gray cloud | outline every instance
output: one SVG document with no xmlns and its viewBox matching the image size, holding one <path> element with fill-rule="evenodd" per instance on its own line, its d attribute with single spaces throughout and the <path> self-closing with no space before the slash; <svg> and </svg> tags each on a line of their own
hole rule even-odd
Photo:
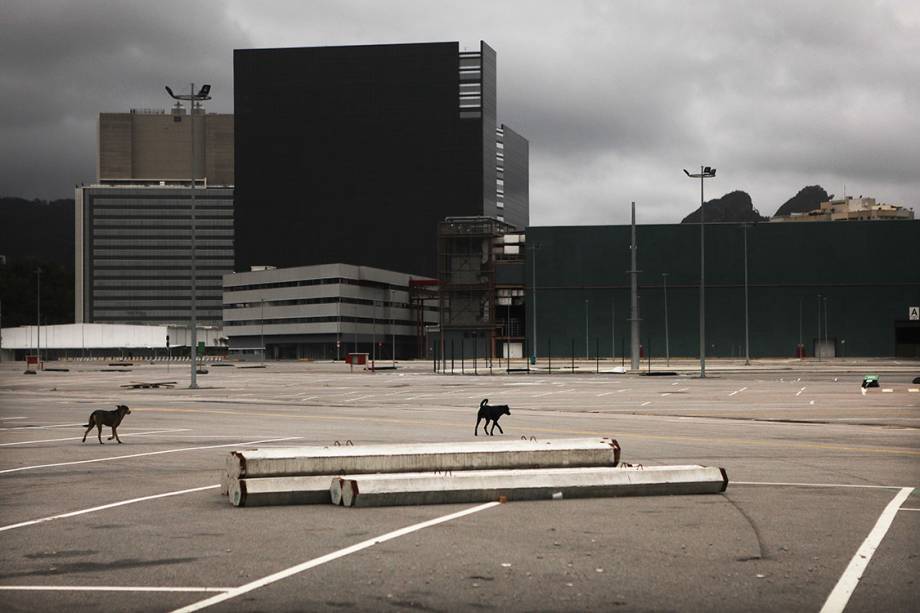
<svg viewBox="0 0 920 613">
<path fill-rule="evenodd" d="M 819 183 L 832 193 L 860 193 L 920 209 L 920 115 L 920 11 L 909 0 L 871 3 L 846 1 L 744 3 L 732 2 L 496 2 L 433 3 L 425 0 L 276 2 L 267 5 L 238 0 L 202 3 L 51 3 L 16 0 L 0 9 L 0 129 L 6 137 L 0 145 L 0 193 L 59 198 L 68 195 L 72 184 L 93 179 L 96 112 L 142 106 L 167 107 L 161 85 L 210 80 L 216 92 L 212 110 L 232 111 L 232 48 L 240 47 L 300 46 L 455 40 L 474 48 L 482 38 L 497 50 L 499 63 L 499 117 L 531 140 L 531 220 L 537 225 L 624 223 L 631 199 L 637 201 L 642 222 L 676 222 L 698 205 L 698 191 L 680 170 L 704 163 L 719 167 L 719 177 L 706 185 L 712 197 L 737 189 L 747 190 L 762 213 L 769 214 L 804 185 Z"/>
</svg>

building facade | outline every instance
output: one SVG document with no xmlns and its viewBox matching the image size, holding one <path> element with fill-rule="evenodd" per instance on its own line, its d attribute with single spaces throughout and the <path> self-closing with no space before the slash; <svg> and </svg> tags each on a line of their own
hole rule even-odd
<svg viewBox="0 0 920 613">
<path fill-rule="evenodd" d="M 206 113 L 197 107 L 193 116 L 178 105 L 168 112 L 161 109 L 133 109 L 127 113 L 100 113 L 98 119 L 97 182 L 104 184 L 130 183 L 138 180 L 155 181 L 191 181 L 192 138 L 195 137 L 196 177 L 211 185 L 234 185 L 233 114 Z"/>
<path fill-rule="evenodd" d="M 496 54 L 485 42 L 476 51 L 461 51 L 457 42 L 444 43 L 236 50 L 234 54 L 236 171 L 236 271 L 263 265 L 285 267 L 339 262 L 405 271 L 432 278 L 436 273 L 437 227 L 445 217 L 469 215 L 500 217 L 517 228 L 528 224 L 527 140 L 505 129 L 508 148 L 503 154 L 504 171 L 499 169 L 499 151 L 505 145 L 498 136 Z M 502 172 L 511 173 L 515 196 L 510 198 Z"/>
<path fill-rule="evenodd" d="M 889 220 L 914 220 L 914 214 L 912 210 L 897 205 L 878 203 L 875 198 L 861 196 L 857 198 L 849 197 L 831 200 L 820 203 L 819 208 L 808 212 L 777 216 L 771 217 L 771 222 L 848 221 Z"/>
<path fill-rule="evenodd" d="M 349 353 L 366 353 L 379 360 L 405 359 L 417 356 L 417 337 L 427 327 L 438 323 L 436 306 L 413 299 L 414 282 L 432 281 L 405 273 L 339 263 L 278 269 L 271 268 L 223 275 L 224 334 L 228 337 L 231 352 L 245 356 L 264 356 L 270 359 L 342 359 Z"/>
<path fill-rule="evenodd" d="M 910 308 L 920 304 L 920 221 L 852 221 L 848 223 L 807 224 L 791 223 L 708 223 L 705 234 L 707 355 L 715 357 L 743 357 L 745 344 L 745 290 L 747 286 L 751 357 L 794 357 L 800 344 L 809 358 L 822 346 L 825 356 L 887 356 L 920 357 L 920 321 L 909 319 Z M 629 356 L 630 281 L 629 226 L 571 226 L 567 227 L 532 227 L 527 230 L 527 242 L 540 248 L 527 252 L 527 338 L 529 355 L 536 321 L 537 356 Z M 644 354 L 663 358 L 668 347 L 671 356 L 696 357 L 699 353 L 699 306 L 700 234 L 698 224 L 637 226 L 640 336 Z M 745 285 L 745 260 L 749 278 Z"/>
<path fill-rule="evenodd" d="M 233 269 L 233 189 L 229 187 L 190 188 L 156 184 L 125 186 L 101 185 L 78 187 L 75 193 L 75 322 L 153 324 L 188 323 L 191 310 L 192 282 L 192 229 L 196 232 L 195 269 L 198 322 L 203 325 L 220 325 L 222 318 L 222 276 Z"/>
</svg>

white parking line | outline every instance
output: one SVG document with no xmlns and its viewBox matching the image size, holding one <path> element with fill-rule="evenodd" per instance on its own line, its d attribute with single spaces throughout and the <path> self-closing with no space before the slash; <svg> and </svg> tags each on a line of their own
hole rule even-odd
<svg viewBox="0 0 920 613">
<path fill-rule="evenodd" d="M 821 609 L 821 613 L 842 613 L 846 606 L 851 595 L 858 585 L 860 580 L 872 557 L 886 534 L 900 507 L 913 491 L 912 486 L 901 489 L 886 507 L 871 531 L 855 554 Z"/>
<path fill-rule="evenodd" d="M 225 601 L 334 560 L 416 531 L 468 515 L 497 506 L 500 502 L 490 502 L 454 513 L 416 524 L 367 540 L 329 554 L 305 562 L 233 589 L 229 591 L 175 610 L 173 613 L 187 613 L 200 610 Z"/>
<path fill-rule="evenodd" d="M 646 406 L 652 404 L 652 402 L 651 401 L 647 401 L 641 404 L 643 405 L 640 406 Z"/>
<path fill-rule="evenodd" d="M 104 592 L 227 592 L 234 588 L 224 587 L 166 587 L 144 586 L 57 586 L 37 585 L 29 586 L 1 585 L 0 591 L 81 591 Z"/>
<path fill-rule="evenodd" d="M 624 392 L 629 391 L 630 388 L 625 388 L 623 389 L 618 389 L 617 392 L 620 393 Z"/>
<path fill-rule="evenodd" d="M 53 425 L 41 426 L 30 426 L 18 427 L 0 428 L 0 432 L 19 430 L 42 429 L 59 428 L 66 427 L 83 426 L 87 425 L 82 423 L 57 424 Z"/>
<path fill-rule="evenodd" d="M 0 418 L 0 422 L 1 421 L 15 420 L 26 419 L 26 417 L 3 417 L 5 418 Z"/>
<path fill-rule="evenodd" d="M 612 392 L 606 392 L 598 394 L 595 396 L 600 397 L 605 396 L 611 394 L 615 392 L 610 391 Z"/>
<path fill-rule="evenodd" d="M 0 474 L 10 473 L 28 470 L 61 466 L 65 466 L 89 463 L 109 461 L 164 454 L 209 449 L 230 447 L 252 445 L 262 443 L 277 442 L 304 438 L 302 437 L 285 437 L 228 444 L 195 447 L 166 450 L 127 455 L 98 458 L 87 460 L 38 465 L 21 467 L 10 469 L 0 470 Z"/>
<path fill-rule="evenodd" d="M 6 443 L 0 443 L 0 447 L 22 445 L 37 443 L 57 442 L 61 441 L 78 440 L 82 439 L 84 437 L 79 436 L 75 437 L 62 438 L 54 439 L 34 440 Z M 153 434 L 183 432 L 189 431 L 191 429 L 168 429 L 166 430 L 160 430 L 135 433 L 126 433 L 120 436 L 141 436 Z"/>
<path fill-rule="evenodd" d="M 734 395 L 744 391 L 748 388 L 747 387 L 743 387 L 730 393 L 729 396 L 734 396 Z"/>
<path fill-rule="evenodd" d="M 806 387 L 802 387 L 795 395 L 797 396 L 801 395 L 804 390 L 806 389 Z"/>
<path fill-rule="evenodd" d="M 4 526 L 0 526 L 0 532 L 47 522 L 59 519 L 67 518 L 112 508 L 155 499 L 180 495 L 188 493 L 192 493 L 220 487 L 218 484 L 194 488 L 175 491 L 127 500 L 81 510 L 41 518 Z"/>
<path fill-rule="evenodd" d="M 543 393 L 535 394 L 531 397 L 542 397 L 547 396 L 558 392 L 554 391 L 551 391 Z"/>
<path fill-rule="evenodd" d="M 920 511 L 920 508 L 905 508 L 903 507 L 898 510 L 900 511 Z"/>
</svg>

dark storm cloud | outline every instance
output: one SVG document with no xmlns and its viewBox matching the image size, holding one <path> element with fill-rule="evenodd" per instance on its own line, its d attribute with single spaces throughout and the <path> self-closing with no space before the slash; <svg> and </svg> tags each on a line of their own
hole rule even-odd
<svg viewBox="0 0 920 613">
<path fill-rule="evenodd" d="M 6 3 L 0 47 L 0 129 L 9 136 L 0 147 L 0 192 L 45 196 L 67 196 L 69 186 L 94 175 L 95 116 L 98 111 L 143 106 L 166 107 L 161 85 L 208 79 L 216 88 L 211 110 L 232 111 L 232 48 L 457 40 L 474 48 L 482 38 L 498 51 L 500 118 L 531 140 L 531 219 L 535 224 L 623 223 L 631 200 L 637 200 L 643 222 L 676 222 L 697 205 L 698 192 L 680 170 L 704 163 L 719 167 L 719 176 L 706 187 L 713 197 L 735 189 L 747 190 L 762 213 L 769 214 L 804 185 L 820 183 L 831 193 L 861 193 L 910 207 L 920 204 L 920 113 L 920 12 L 911 2 L 510 2 L 352 1 L 255 3 L 240 0 L 223 3 Z"/>
<path fill-rule="evenodd" d="M 180 8 L 166 3 L 69 2 L 18 1 L 5 2 L 0 10 L 0 131 L 4 136 L 0 149 L 0 195 L 49 198 L 71 197 L 74 183 L 91 182 L 95 176 L 96 118 L 100 111 L 125 111 L 130 108 L 167 108 L 170 102 L 162 86 L 187 87 L 190 81 L 209 81 L 214 85 L 212 110 L 232 111 L 232 47 L 249 45 L 248 37 L 214 5 L 190 2 Z"/>
</svg>

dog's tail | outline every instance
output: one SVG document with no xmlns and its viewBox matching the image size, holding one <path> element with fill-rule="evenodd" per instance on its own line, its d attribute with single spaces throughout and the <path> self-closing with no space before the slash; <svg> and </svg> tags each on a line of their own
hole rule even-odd
<svg viewBox="0 0 920 613">
<path fill-rule="evenodd" d="M 488 403 L 488 399 L 486 398 L 487 399 L 483 399 L 480 404 L 480 408 L 483 408 Z"/>
<path fill-rule="evenodd" d="M 95 424 L 95 418 L 91 415 L 89 419 L 87 424 L 82 426 L 84 428 L 89 428 L 94 426 Z"/>
</svg>

